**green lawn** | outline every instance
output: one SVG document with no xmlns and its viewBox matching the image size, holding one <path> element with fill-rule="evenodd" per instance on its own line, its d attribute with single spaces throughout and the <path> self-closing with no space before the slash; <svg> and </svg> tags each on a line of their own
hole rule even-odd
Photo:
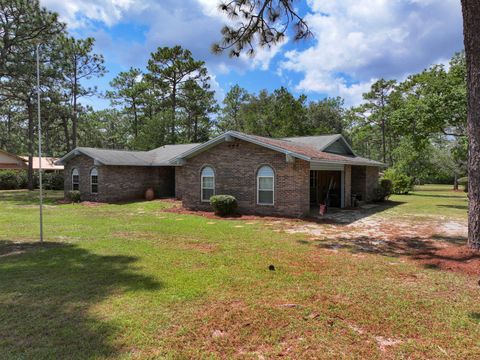
<svg viewBox="0 0 480 360">
<path fill-rule="evenodd" d="M 462 219 L 466 219 L 467 215 L 468 205 L 466 199 L 466 194 L 462 191 L 454 192 L 451 185 L 425 185 L 421 186 L 417 186 L 414 191 L 407 195 L 393 195 L 390 200 L 401 204 L 390 211 L 390 214 L 394 215 L 439 216 L 444 216 L 449 218 Z"/>
<path fill-rule="evenodd" d="M 283 233 L 273 230 L 268 221 L 214 220 L 196 216 L 164 212 L 170 203 L 160 201 L 95 206 L 54 204 L 61 194 L 49 191 L 45 211 L 45 245 L 38 246 L 38 212 L 33 195 L 23 191 L 0 193 L 0 359 L 106 359 L 277 358 L 443 358 L 472 359 L 480 357 L 480 309 L 478 279 L 472 276 L 426 268 L 401 258 L 369 254 L 358 255 L 345 250 L 334 252 L 317 246 L 304 235 Z M 392 197 L 392 201 L 402 203 L 383 212 L 381 216 L 444 216 L 466 219 L 465 194 L 452 192 L 443 186 L 426 186 L 411 195 Z M 275 264 L 276 271 L 268 271 L 269 264 Z"/>
</svg>

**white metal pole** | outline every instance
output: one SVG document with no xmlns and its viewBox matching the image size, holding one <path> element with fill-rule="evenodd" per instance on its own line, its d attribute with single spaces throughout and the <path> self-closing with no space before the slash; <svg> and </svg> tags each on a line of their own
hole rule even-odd
<svg viewBox="0 0 480 360">
<path fill-rule="evenodd" d="M 40 103 L 41 99 L 40 92 L 40 77 L 39 54 L 39 47 L 38 43 L 36 49 L 37 71 L 37 96 L 38 118 L 38 144 L 39 166 L 39 187 L 40 209 L 40 242 L 43 243 L 43 195 L 42 172 L 42 140 L 41 135 L 42 137 L 41 118 L 41 107 Z"/>
</svg>

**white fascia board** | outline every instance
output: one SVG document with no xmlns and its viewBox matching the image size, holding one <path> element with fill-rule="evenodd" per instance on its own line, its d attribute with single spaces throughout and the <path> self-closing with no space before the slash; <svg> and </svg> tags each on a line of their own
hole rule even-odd
<svg viewBox="0 0 480 360">
<path fill-rule="evenodd" d="M 54 162 L 56 163 L 53 164 L 58 165 L 65 165 L 65 161 L 67 161 L 71 158 L 77 155 L 79 150 L 75 149 L 69 152 L 61 158 Z"/>
<path fill-rule="evenodd" d="M 343 161 L 323 160 L 314 160 L 309 162 L 312 164 L 338 164 L 363 166 L 382 167 L 387 167 L 387 165 L 382 163 L 374 164 L 368 162 L 350 161 Z"/>
</svg>

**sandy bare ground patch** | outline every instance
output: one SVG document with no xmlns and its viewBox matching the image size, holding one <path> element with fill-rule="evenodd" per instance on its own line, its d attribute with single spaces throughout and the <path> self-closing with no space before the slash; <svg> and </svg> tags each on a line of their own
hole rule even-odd
<svg viewBox="0 0 480 360">
<path fill-rule="evenodd" d="M 427 267 L 460 272 L 476 275 L 480 274 L 480 254 L 470 250 L 465 246 L 467 235 L 467 226 L 466 222 L 439 217 L 433 217 L 420 220 L 415 218 L 402 217 L 398 218 L 388 217 L 377 214 L 365 217 L 359 216 L 357 220 L 352 219 L 351 211 L 346 211 L 347 215 L 342 213 L 338 215 L 339 221 L 335 223 L 335 216 L 331 216 L 328 223 L 293 223 L 284 224 L 283 231 L 290 233 L 303 233 L 309 235 L 309 239 L 313 241 L 318 247 L 337 252 L 341 249 L 346 249 L 356 253 L 371 253 L 389 256 L 406 256 Z M 348 215 L 350 217 L 349 222 L 345 220 Z"/>
</svg>

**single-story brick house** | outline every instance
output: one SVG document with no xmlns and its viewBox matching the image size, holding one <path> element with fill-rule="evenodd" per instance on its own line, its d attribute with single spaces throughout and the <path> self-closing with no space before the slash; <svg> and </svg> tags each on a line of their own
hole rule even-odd
<svg viewBox="0 0 480 360">
<path fill-rule="evenodd" d="M 147 188 L 154 188 L 157 197 L 175 197 L 182 200 L 185 207 L 193 209 L 209 209 L 209 197 L 214 194 L 228 194 L 237 197 L 240 212 L 277 215 L 300 216 L 308 213 L 312 207 L 328 201 L 331 207 L 351 207 L 353 198 L 367 202 L 372 200 L 373 192 L 378 183 L 379 168 L 384 167 L 382 163 L 357 156 L 342 135 L 313 136 L 276 139 L 229 131 L 203 144 L 168 145 L 149 151 L 126 151 L 84 148 L 77 148 L 60 159 L 57 163 L 65 166 L 65 192 L 78 189 L 85 200 L 109 202 L 122 201 L 142 197 Z"/>
</svg>

